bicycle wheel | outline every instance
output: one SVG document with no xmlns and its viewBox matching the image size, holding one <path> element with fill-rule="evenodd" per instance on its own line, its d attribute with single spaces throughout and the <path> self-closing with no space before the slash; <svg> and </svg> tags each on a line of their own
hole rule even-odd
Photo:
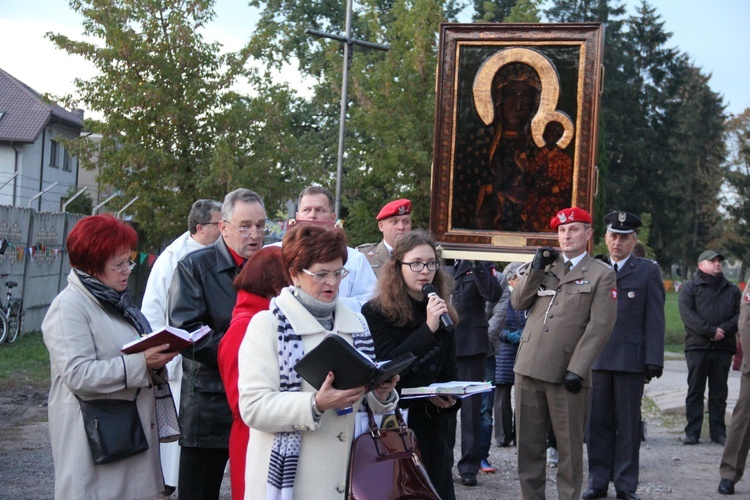
<svg viewBox="0 0 750 500">
<path fill-rule="evenodd" d="M 9 310 L 9 314 L 7 318 L 8 328 L 7 338 L 9 343 L 12 343 L 16 341 L 20 335 L 23 314 L 22 307 L 22 299 L 11 299 Z"/>
<path fill-rule="evenodd" d="M 8 322 L 6 318 L 5 313 L 0 309 L 0 344 L 2 344 L 6 339 L 9 328 Z"/>
</svg>

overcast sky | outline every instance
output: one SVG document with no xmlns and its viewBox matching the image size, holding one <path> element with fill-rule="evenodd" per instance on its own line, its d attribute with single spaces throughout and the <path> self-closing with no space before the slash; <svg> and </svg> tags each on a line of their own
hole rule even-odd
<svg viewBox="0 0 750 500">
<path fill-rule="evenodd" d="M 750 105 L 747 83 L 750 79 L 750 29 L 746 26 L 750 20 L 750 1 L 746 0 L 652 0 L 665 23 L 665 29 L 673 34 L 669 44 L 690 55 L 694 63 L 712 76 L 709 85 L 723 96 L 729 112 L 738 114 Z M 84 60 L 55 49 L 43 36 L 47 31 L 59 32 L 80 40 L 82 29 L 79 16 L 70 9 L 66 0 L 0 0 L 1 7 L 0 22 L 0 67 L 39 92 L 61 95 L 74 91 L 73 81 L 75 77 L 88 78 L 94 74 L 93 68 Z M 216 20 L 205 31 L 206 40 L 217 40 L 223 43 L 227 50 L 236 50 L 246 41 L 254 27 L 256 17 L 245 0 L 216 0 Z M 287 79 L 292 82 L 300 82 L 292 71 L 287 71 Z M 627 0 L 631 10 L 640 2 Z"/>
</svg>

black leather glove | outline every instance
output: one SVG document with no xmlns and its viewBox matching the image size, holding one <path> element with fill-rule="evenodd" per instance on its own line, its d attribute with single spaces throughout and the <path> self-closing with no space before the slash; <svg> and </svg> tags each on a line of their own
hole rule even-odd
<svg viewBox="0 0 750 500">
<path fill-rule="evenodd" d="M 582 388 L 583 378 L 573 372 L 567 371 L 565 375 L 564 382 L 565 388 L 570 392 L 576 394 L 580 392 Z"/>
<path fill-rule="evenodd" d="M 659 378 L 663 373 L 663 368 L 659 366 L 655 365 L 646 365 L 646 370 L 645 375 L 647 380 L 651 380 L 653 378 Z"/>
<path fill-rule="evenodd" d="M 532 261 L 531 268 L 537 270 L 542 270 L 547 266 L 553 263 L 557 258 L 560 252 L 550 247 L 543 247 L 538 249 Z"/>
</svg>

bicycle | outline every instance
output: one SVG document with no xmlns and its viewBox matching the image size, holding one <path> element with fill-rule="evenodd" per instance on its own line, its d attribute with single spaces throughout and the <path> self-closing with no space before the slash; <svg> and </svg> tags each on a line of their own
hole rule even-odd
<svg viewBox="0 0 750 500">
<path fill-rule="evenodd" d="M 6 297 L 4 303 L 0 300 L 0 344 L 7 340 L 10 344 L 14 342 L 19 338 L 24 313 L 23 308 L 23 298 L 12 297 L 12 288 L 18 286 L 18 283 L 14 281 L 6 281 L 5 285 L 7 289 Z M 0 274 L 0 279 L 7 277 L 9 274 Z"/>
</svg>

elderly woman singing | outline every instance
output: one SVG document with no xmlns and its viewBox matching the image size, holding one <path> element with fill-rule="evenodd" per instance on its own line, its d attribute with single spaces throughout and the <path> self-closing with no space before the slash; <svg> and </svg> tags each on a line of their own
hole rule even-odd
<svg viewBox="0 0 750 500">
<path fill-rule="evenodd" d="M 295 363 L 330 334 L 339 335 L 367 354 L 374 356 L 373 344 L 364 318 L 337 301 L 339 283 L 348 274 L 345 265 L 347 257 L 346 238 L 342 230 L 305 222 L 290 229 L 284 237 L 282 248 L 282 261 L 294 286 L 283 289 L 280 295 L 271 301 L 270 310 L 257 313 L 251 321 L 239 352 L 239 407 L 243 419 L 251 429 L 247 457 L 245 498 L 342 498 L 345 492 L 347 468 L 354 429 L 355 412 L 336 411 L 350 407 L 356 412 L 364 401 L 375 413 L 394 409 L 397 401 L 395 386 L 398 376 L 367 393 L 365 386 L 341 391 L 333 388 L 333 373 L 329 373 L 318 392 L 294 371 Z"/>
</svg>

